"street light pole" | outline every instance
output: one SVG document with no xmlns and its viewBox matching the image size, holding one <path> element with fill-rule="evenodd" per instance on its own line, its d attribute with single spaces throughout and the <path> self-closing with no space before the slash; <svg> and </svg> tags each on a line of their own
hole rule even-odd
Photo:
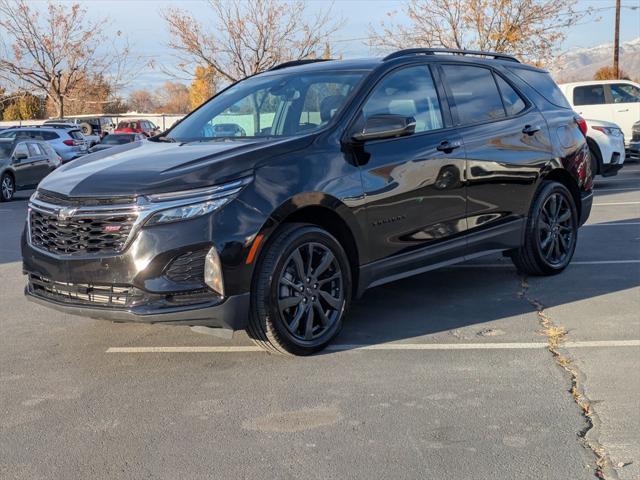
<svg viewBox="0 0 640 480">
<path fill-rule="evenodd" d="M 614 51 L 613 67 L 615 79 L 619 79 L 619 41 L 620 19 L 620 0 L 616 0 L 615 24 Z"/>
</svg>

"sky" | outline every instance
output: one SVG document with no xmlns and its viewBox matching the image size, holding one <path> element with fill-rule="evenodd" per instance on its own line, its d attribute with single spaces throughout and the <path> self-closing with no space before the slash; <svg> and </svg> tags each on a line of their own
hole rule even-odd
<svg viewBox="0 0 640 480">
<path fill-rule="evenodd" d="M 172 59 L 167 48 L 168 34 L 164 21 L 159 12 L 175 6 L 189 11 L 197 18 L 206 23 L 206 18 L 211 18 L 210 9 L 205 0 L 79 0 L 87 9 L 91 18 L 111 17 L 113 30 L 121 30 L 128 38 L 133 51 L 144 60 L 153 60 L 156 65 L 170 67 Z M 387 12 L 398 11 L 397 20 L 407 21 L 401 12 L 405 0 L 334 0 L 332 11 L 345 22 L 334 40 L 339 54 L 346 58 L 368 56 L 372 53 L 362 39 L 370 35 L 370 26 L 378 27 L 387 17 Z M 571 28 L 561 49 L 585 48 L 612 42 L 614 29 L 614 10 L 615 0 L 576 0 L 574 9 L 581 11 L 592 9 L 593 13 Z M 621 21 L 621 41 L 631 40 L 640 36 L 640 0 L 622 0 Z M 148 69 L 136 78 L 135 88 L 153 89 L 168 78 L 162 71 Z M 324 0 L 309 0 L 309 13 L 328 8 L 332 2 Z M 46 7 L 45 0 L 31 0 L 30 5 Z M 624 7 L 639 7 L 634 10 Z"/>
</svg>

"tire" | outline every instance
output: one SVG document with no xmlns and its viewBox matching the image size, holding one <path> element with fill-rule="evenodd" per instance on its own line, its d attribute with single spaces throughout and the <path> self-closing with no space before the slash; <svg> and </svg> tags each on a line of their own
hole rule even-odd
<svg viewBox="0 0 640 480">
<path fill-rule="evenodd" d="M 602 158 L 599 147 L 593 141 L 589 141 L 588 144 L 590 153 L 591 161 L 591 169 L 593 177 L 601 173 L 600 165 L 602 165 Z"/>
<path fill-rule="evenodd" d="M 79 127 L 84 135 L 87 136 L 92 134 L 93 130 L 92 126 L 88 123 L 86 122 L 82 122 L 84 123 L 80 123 Z"/>
<path fill-rule="evenodd" d="M 326 231 L 313 225 L 296 223 L 283 226 L 266 245 L 256 268 L 251 294 L 251 308 L 248 332 L 254 342 L 269 352 L 287 355 L 309 355 L 325 348 L 340 331 L 351 301 L 351 270 L 344 250 L 338 241 Z"/>
<path fill-rule="evenodd" d="M 8 173 L 4 173 L 0 178 L 0 201 L 4 202 L 12 200 L 16 190 L 14 177 Z"/>
<path fill-rule="evenodd" d="M 525 274 L 536 275 L 553 275 L 562 272 L 569 264 L 574 254 L 577 241 L 578 223 L 577 211 L 573 197 L 565 186 L 555 181 L 544 181 L 534 199 L 527 222 L 524 243 L 520 248 L 509 253 L 516 268 Z"/>
</svg>

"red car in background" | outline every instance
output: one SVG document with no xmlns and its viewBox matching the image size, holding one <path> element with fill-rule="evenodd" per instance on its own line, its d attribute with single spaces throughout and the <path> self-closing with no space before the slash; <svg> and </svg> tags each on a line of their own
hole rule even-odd
<svg viewBox="0 0 640 480">
<path fill-rule="evenodd" d="M 141 133 L 149 137 L 160 133 L 160 129 L 154 124 L 150 121 L 140 119 L 142 120 L 127 120 L 119 122 L 113 133 Z"/>
</svg>

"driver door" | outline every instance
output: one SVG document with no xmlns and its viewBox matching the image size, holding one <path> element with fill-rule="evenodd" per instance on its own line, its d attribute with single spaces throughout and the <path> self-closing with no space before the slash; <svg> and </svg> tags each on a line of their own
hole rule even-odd
<svg viewBox="0 0 640 480">
<path fill-rule="evenodd" d="M 29 153 L 28 147 L 26 142 L 19 142 L 16 146 L 12 155 L 13 159 L 13 165 L 15 170 L 16 182 L 16 187 L 19 188 L 29 187 L 38 183 L 35 177 L 35 173 L 33 163 Z M 19 157 L 24 155 L 24 159 Z"/>
<path fill-rule="evenodd" d="M 465 168 L 465 155 L 462 140 L 456 129 L 446 127 L 449 121 L 447 106 L 443 104 L 429 65 L 414 65 L 393 70 L 378 83 L 364 104 L 356 125 L 361 125 L 374 115 L 397 115 L 415 119 L 415 133 L 405 136 L 365 141 L 358 155 L 366 201 L 366 214 L 372 231 L 369 239 L 372 259 L 380 259 L 414 251 L 446 240 L 466 229 L 466 194 L 463 179 Z M 398 267 L 398 271 L 412 267 L 402 262 Z M 408 262 L 422 261 L 409 254 Z M 464 255 L 464 243 L 461 242 L 459 256 Z M 425 263 L 436 263 L 439 259 L 432 257 Z"/>
</svg>

